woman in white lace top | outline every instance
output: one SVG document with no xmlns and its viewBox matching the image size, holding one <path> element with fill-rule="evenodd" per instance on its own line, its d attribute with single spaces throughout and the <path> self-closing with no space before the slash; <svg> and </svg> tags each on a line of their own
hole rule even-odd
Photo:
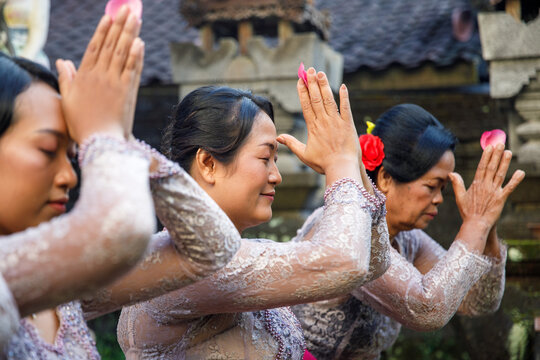
<svg viewBox="0 0 540 360">
<path fill-rule="evenodd" d="M 128 139 L 132 126 L 134 107 L 143 61 L 144 45 L 137 35 L 142 23 L 125 8 L 117 14 L 114 22 L 107 16 L 103 17 L 89 45 L 78 72 L 71 62 L 58 60 L 59 81 L 48 71 L 27 60 L 0 57 L 1 82 L 0 87 L 2 109 L 0 143 L 0 198 L 4 205 L 0 211 L 0 270 L 6 282 L 0 282 L 0 333 L 2 344 L 9 342 L 1 359 L 98 359 L 99 355 L 84 319 L 117 309 L 123 305 L 153 297 L 188 284 L 224 266 L 239 248 L 239 240 L 199 232 L 191 226 L 203 218 L 225 232 L 237 231 L 216 204 L 209 203 L 208 196 L 186 173 L 143 144 Z M 71 212 L 63 215 L 69 191 L 77 182 L 69 157 L 72 140 L 80 144 L 79 158 L 83 179 L 79 200 Z M 171 231 L 155 234 L 141 264 L 107 290 L 102 288 L 133 267 L 144 254 L 155 223 L 148 178 L 151 182 L 157 213 Z M 88 311 L 85 315 L 78 299 L 84 296 Z M 211 210 L 207 217 L 196 215 L 202 208 Z M 167 203 L 172 195 L 176 203 Z M 23 318 L 19 321 L 17 310 Z"/>
<path fill-rule="evenodd" d="M 420 331 L 435 330 L 445 325 L 456 312 L 469 315 L 480 315 L 495 311 L 499 306 L 504 289 L 504 268 L 506 257 L 506 248 L 497 237 L 495 225 L 506 199 L 524 177 L 523 171 L 517 171 L 506 186 L 502 186 L 512 155 L 501 144 L 486 149 L 479 164 L 473 184 L 466 192 L 461 177 L 453 172 L 455 137 L 430 114 L 416 105 L 405 104 L 394 107 L 380 117 L 371 135 L 379 137 L 384 145 L 384 160 L 371 168 L 369 172 L 379 188 L 387 197 L 387 222 L 392 246 L 390 250 L 391 266 L 383 276 L 352 291 L 348 295 L 321 302 L 299 305 L 293 308 L 302 324 L 309 350 L 319 359 L 378 359 L 382 351 L 392 345 L 399 333 L 401 325 Z M 437 214 L 437 207 L 443 202 L 442 191 L 450 178 L 453 183 L 457 204 L 463 219 L 463 224 L 450 248 L 446 250 L 422 231 Z M 310 227 L 322 220 L 317 211 L 306 223 Z"/>
<path fill-rule="evenodd" d="M 289 136 L 282 135 L 276 138 L 272 107 L 268 101 L 244 91 L 219 87 L 206 87 L 198 89 L 186 96 L 179 105 L 165 136 L 164 149 L 171 159 L 181 164 L 221 207 L 237 228 L 236 237 L 244 229 L 269 220 L 276 186 L 282 181 L 276 166 L 278 141 L 287 144 L 306 164 L 326 175 L 327 189 L 321 223 L 299 235 L 303 242 L 278 243 L 262 239 L 242 239 L 240 249 L 228 265 L 206 279 L 160 297 L 123 309 L 118 328 L 118 340 L 128 359 L 303 359 L 305 348 L 302 333 L 296 318 L 285 306 L 343 295 L 371 279 L 382 274 L 388 266 L 388 235 L 384 218 L 384 199 L 371 185 L 359 163 L 359 149 L 345 85 L 340 88 L 340 115 L 325 75 L 308 70 L 309 90 L 300 79 L 298 89 L 308 129 L 308 141 L 306 146 Z M 201 221 L 199 225 L 206 227 L 212 226 Z"/>
</svg>

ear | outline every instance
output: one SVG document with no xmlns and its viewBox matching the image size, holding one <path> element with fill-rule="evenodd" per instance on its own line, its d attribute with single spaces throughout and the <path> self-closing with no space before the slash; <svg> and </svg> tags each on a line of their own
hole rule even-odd
<svg viewBox="0 0 540 360">
<path fill-rule="evenodd" d="M 215 183 L 216 161 L 210 153 L 205 150 L 199 148 L 197 152 L 194 160 L 192 166 L 192 173 L 194 169 L 201 179 L 210 185 L 214 185 Z"/>
<path fill-rule="evenodd" d="M 382 165 L 377 174 L 377 186 L 380 191 L 384 194 L 387 194 L 393 181 L 394 181 L 390 174 L 385 170 L 384 165 L 383 167 Z"/>
</svg>

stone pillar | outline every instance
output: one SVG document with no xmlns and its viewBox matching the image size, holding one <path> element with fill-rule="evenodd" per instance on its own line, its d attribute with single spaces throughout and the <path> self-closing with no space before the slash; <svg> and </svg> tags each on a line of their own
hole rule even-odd
<svg viewBox="0 0 540 360">
<path fill-rule="evenodd" d="M 500 12 L 493 13 L 481 13 L 478 18 L 484 59 L 490 62 L 490 93 L 493 98 L 508 98 L 515 99 L 515 109 L 520 116 L 523 123 L 517 123 L 513 121 L 509 124 L 510 140 L 517 140 L 509 145 L 517 155 L 519 163 L 540 163 L 540 87 L 539 83 L 540 59 L 540 17 L 528 24 L 518 21 L 511 14 Z M 511 137 L 515 133 L 516 137 Z"/>
</svg>

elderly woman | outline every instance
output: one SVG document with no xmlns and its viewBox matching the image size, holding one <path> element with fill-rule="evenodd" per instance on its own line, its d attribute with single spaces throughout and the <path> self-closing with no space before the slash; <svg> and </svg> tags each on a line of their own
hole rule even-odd
<svg viewBox="0 0 540 360">
<path fill-rule="evenodd" d="M 504 266 L 506 258 L 506 247 L 499 242 L 494 225 L 499 217 L 506 199 L 524 177 L 523 171 L 517 171 L 506 186 L 502 186 L 511 158 L 511 151 L 505 151 L 502 144 L 487 147 L 478 166 L 473 184 L 466 192 L 462 180 L 454 170 L 454 150 L 456 139 L 437 119 L 419 106 L 404 104 L 392 108 L 379 118 L 371 135 L 361 139 L 362 150 L 375 156 L 363 160 L 377 186 L 387 197 L 387 221 L 391 245 L 391 266 L 383 276 L 354 290 L 348 295 L 330 300 L 296 306 L 293 310 L 301 321 L 309 350 L 319 359 L 378 359 L 382 351 L 392 345 L 399 333 L 401 325 L 420 331 L 435 330 L 445 325 L 456 312 L 469 315 L 478 315 L 493 312 L 498 308 L 504 289 Z M 437 208 L 443 201 L 442 191 L 450 179 L 452 183 L 463 223 L 452 245 L 447 251 L 422 231 L 437 214 Z M 306 225 L 319 222 L 320 213 L 316 211 Z"/>
</svg>

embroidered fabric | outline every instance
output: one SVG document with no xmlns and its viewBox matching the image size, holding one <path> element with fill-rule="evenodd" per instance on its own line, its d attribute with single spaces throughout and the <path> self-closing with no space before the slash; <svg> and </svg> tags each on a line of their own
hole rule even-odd
<svg viewBox="0 0 540 360">
<path fill-rule="evenodd" d="M 137 151 L 128 151 L 127 142 L 97 135 L 88 140 L 88 153 L 93 155 L 83 160 L 82 167 L 83 179 L 80 198 L 72 212 L 22 232 L 1 238 L 0 259 L 0 270 L 7 279 L 19 306 L 31 300 L 41 306 L 40 311 L 51 304 L 55 305 L 64 300 L 76 298 L 82 294 L 95 290 L 139 260 L 144 251 L 155 224 L 152 201 L 149 190 L 148 175 L 149 161 L 145 155 Z M 99 357 L 82 316 L 82 312 L 77 301 L 57 307 L 57 312 L 61 325 L 54 345 L 47 344 L 39 336 L 35 328 L 25 319 L 20 320 L 17 332 L 10 340 L 4 354 L 9 359 L 95 359 Z M 118 266 L 120 262 L 125 264 L 123 269 Z"/>
<path fill-rule="evenodd" d="M 467 315 L 476 315 L 485 314 L 495 311 L 499 306 L 504 288 L 504 265 L 506 257 L 506 247 L 501 245 L 501 260 L 471 253 L 457 240 L 447 251 L 421 230 L 412 230 L 399 233 L 394 240 L 399 250 L 390 249 L 391 266 L 384 275 L 355 289 L 348 295 L 331 300 L 294 306 L 293 310 L 302 324 L 308 348 L 317 359 L 379 359 L 382 351 L 392 345 L 398 336 L 402 324 L 413 329 L 424 331 L 437 329 L 445 325 L 456 312 Z M 428 269 L 422 274 L 417 268 Z"/>
<path fill-rule="evenodd" d="M 282 243 L 261 239 L 256 240 L 242 239 L 240 248 L 229 264 L 209 277 L 176 291 L 123 309 L 118 328 L 118 340 L 128 359 L 301 359 L 304 353 L 302 334 L 295 318 L 284 306 L 340 296 L 363 284 L 366 280 L 383 273 L 389 265 L 388 250 L 388 234 L 381 209 L 373 206 L 363 195 L 358 184 L 349 181 L 338 184 L 328 195 L 324 208 L 320 210 L 321 221 L 313 226 L 304 226 L 296 237 L 305 240 Z M 229 237 L 212 223 L 198 223 L 201 228 Z M 380 248 L 372 249 L 372 243 L 380 244 Z M 382 218 L 382 224 L 373 221 Z"/>
<path fill-rule="evenodd" d="M 180 288 L 205 277 L 226 265 L 237 251 L 240 246 L 240 236 L 234 225 L 217 204 L 182 168 L 140 141 L 130 141 L 130 147 L 139 150 L 152 157 L 155 169 L 150 174 L 150 183 L 156 214 L 167 229 L 154 235 L 150 241 L 146 254 L 141 262 L 125 276 L 111 285 L 83 298 L 82 303 L 86 318 L 90 319 L 134 303 L 152 298 Z"/>
<path fill-rule="evenodd" d="M 0 273 L 0 356 L 7 343 L 17 330 L 19 323 L 19 315 L 17 307 L 10 291 L 2 275 Z"/>
<path fill-rule="evenodd" d="M 79 302 L 76 301 L 57 306 L 56 311 L 60 324 L 55 340 L 54 344 L 47 343 L 40 337 L 37 329 L 27 319 L 22 319 L 16 336 L 11 339 L 6 352 L 7 359 L 12 360 L 99 360 L 100 356 L 96 348 L 96 345 L 85 322 Z"/>
<path fill-rule="evenodd" d="M 92 292 L 122 274 L 138 261 L 143 255 L 155 225 L 155 220 L 152 201 L 149 190 L 148 172 L 149 162 L 145 155 L 133 150 L 127 151 L 127 142 L 100 136 L 89 138 L 89 154 L 94 154 L 82 166 L 82 182 L 79 200 L 71 212 L 21 232 L 0 237 L 0 270 L 9 286 L 22 313 L 27 314 L 50 308 Z"/>
</svg>

